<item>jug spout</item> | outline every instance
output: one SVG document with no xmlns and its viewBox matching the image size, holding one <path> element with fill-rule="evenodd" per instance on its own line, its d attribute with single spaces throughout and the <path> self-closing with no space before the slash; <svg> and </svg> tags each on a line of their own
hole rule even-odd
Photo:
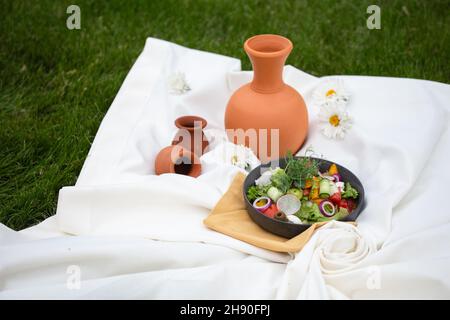
<svg viewBox="0 0 450 320">
<path fill-rule="evenodd" d="M 254 91 L 262 93 L 272 93 L 282 90 L 284 86 L 283 75 L 283 69 L 285 62 L 293 47 L 292 41 L 282 36 L 270 34 L 264 34 L 262 35 L 257 35 L 248 39 L 244 44 L 244 49 L 250 58 L 254 72 L 254 76 L 250 86 Z"/>
</svg>

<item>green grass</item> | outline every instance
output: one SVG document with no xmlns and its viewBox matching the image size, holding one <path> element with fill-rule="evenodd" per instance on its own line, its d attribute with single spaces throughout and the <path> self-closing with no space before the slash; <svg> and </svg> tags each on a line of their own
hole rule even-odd
<svg viewBox="0 0 450 320">
<path fill-rule="evenodd" d="M 450 83 L 450 1 L 339 1 L 331 0 L 309 1 L 166 1 L 8 1 L 0 0 L 2 16 L 0 24 L 0 221 L 12 228 L 19 229 L 35 224 L 55 213 L 58 191 L 62 186 L 74 184 L 98 127 L 127 73 L 143 47 L 146 37 L 151 36 L 169 40 L 186 46 L 219 53 L 242 59 L 244 68 L 249 69 L 250 65 L 242 49 L 242 43 L 249 36 L 261 33 L 277 33 L 290 37 L 296 46 L 287 62 L 317 76 L 336 74 L 371 75 L 420 78 Z M 81 7 L 81 30 L 71 31 L 66 28 L 66 7 L 74 2 Z M 368 30 L 366 26 L 366 7 L 371 4 L 378 4 L 381 8 L 382 30 Z"/>
</svg>

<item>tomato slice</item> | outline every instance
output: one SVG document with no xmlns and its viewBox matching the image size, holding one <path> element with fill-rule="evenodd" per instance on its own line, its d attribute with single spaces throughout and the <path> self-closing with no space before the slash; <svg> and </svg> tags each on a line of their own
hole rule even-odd
<svg viewBox="0 0 450 320">
<path fill-rule="evenodd" d="M 353 211 L 356 207 L 356 201 L 352 199 L 347 199 L 348 209 L 349 213 Z"/>
<path fill-rule="evenodd" d="M 329 197 L 329 200 L 334 203 L 334 204 L 339 205 L 341 201 L 341 193 L 339 192 L 335 192 L 334 194 Z"/>
<path fill-rule="evenodd" d="M 355 209 L 357 205 L 356 206 L 356 201 L 352 199 L 342 199 L 339 203 L 339 207 L 347 209 L 350 214 L 354 209 Z"/>
<path fill-rule="evenodd" d="M 270 204 L 272 205 L 268 207 L 270 208 L 268 208 L 263 212 L 262 213 L 267 216 L 271 218 L 274 218 L 275 214 L 279 211 L 276 205 L 277 204 Z"/>
<path fill-rule="evenodd" d="M 339 207 L 347 209 L 348 207 L 348 203 L 346 199 L 342 199 L 339 203 Z"/>
</svg>

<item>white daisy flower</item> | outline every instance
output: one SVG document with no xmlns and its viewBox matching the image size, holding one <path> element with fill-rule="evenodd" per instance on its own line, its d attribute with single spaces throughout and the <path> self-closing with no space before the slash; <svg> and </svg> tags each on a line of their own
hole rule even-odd
<svg viewBox="0 0 450 320">
<path fill-rule="evenodd" d="M 188 84 L 185 77 L 185 73 L 177 72 L 169 76 L 167 80 L 170 92 L 170 93 L 175 94 L 183 94 L 191 90 L 191 89 Z"/>
<path fill-rule="evenodd" d="M 230 160 L 231 164 L 247 171 L 251 170 L 255 161 L 255 156 L 252 150 L 248 148 L 243 145 L 236 145 L 232 144 L 234 145 L 229 147 L 232 153 Z"/>
<path fill-rule="evenodd" d="M 343 139 L 348 130 L 351 128 L 352 120 L 349 116 L 347 112 L 341 107 L 336 105 L 328 105 L 322 107 L 319 113 L 318 117 L 321 123 L 322 128 L 321 131 L 327 138 L 334 139 Z"/>
<path fill-rule="evenodd" d="M 345 88 L 342 79 L 329 79 L 318 85 L 318 86 L 314 91 L 312 96 L 313 98 L 313 103 L 318 106 L 325 106 L 335 104 L 342 106 L 346 105 L 350 98 L 350 94 L 348 92 Z"/>
<path fill-rule="evenodd" d="M 219 165 L 223 164 L 236 166 L 244 172 L 250 171 L 259 165 L 261 163 L 251 149 L 246 147 L 242 145 L 237 145 L 228 141 L 226 141 L 218 144 L 215 148 L 208 152 L 204 154 L 201 158 L 202 163 L 209 165 Z"/>
</svg>

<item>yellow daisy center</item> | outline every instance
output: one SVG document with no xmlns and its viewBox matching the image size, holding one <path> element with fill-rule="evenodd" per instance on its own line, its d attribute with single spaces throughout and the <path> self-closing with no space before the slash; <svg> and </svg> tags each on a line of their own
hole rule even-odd
<svg viewBox="0 0 450 320">
<path fill-rule="evenodd" d="M 335 114 L 333 115 L 329 118 L 329 122 L 332 126 L 337 127 L 339 125 L 340 121 L 339 116 Z"/>
<path fill-rule="evenodd" d="M 328 90 L 326 93 L 326 97 L 329 97 L 336 94 L 336 91 L 332 89 Z"/>
</svg>

